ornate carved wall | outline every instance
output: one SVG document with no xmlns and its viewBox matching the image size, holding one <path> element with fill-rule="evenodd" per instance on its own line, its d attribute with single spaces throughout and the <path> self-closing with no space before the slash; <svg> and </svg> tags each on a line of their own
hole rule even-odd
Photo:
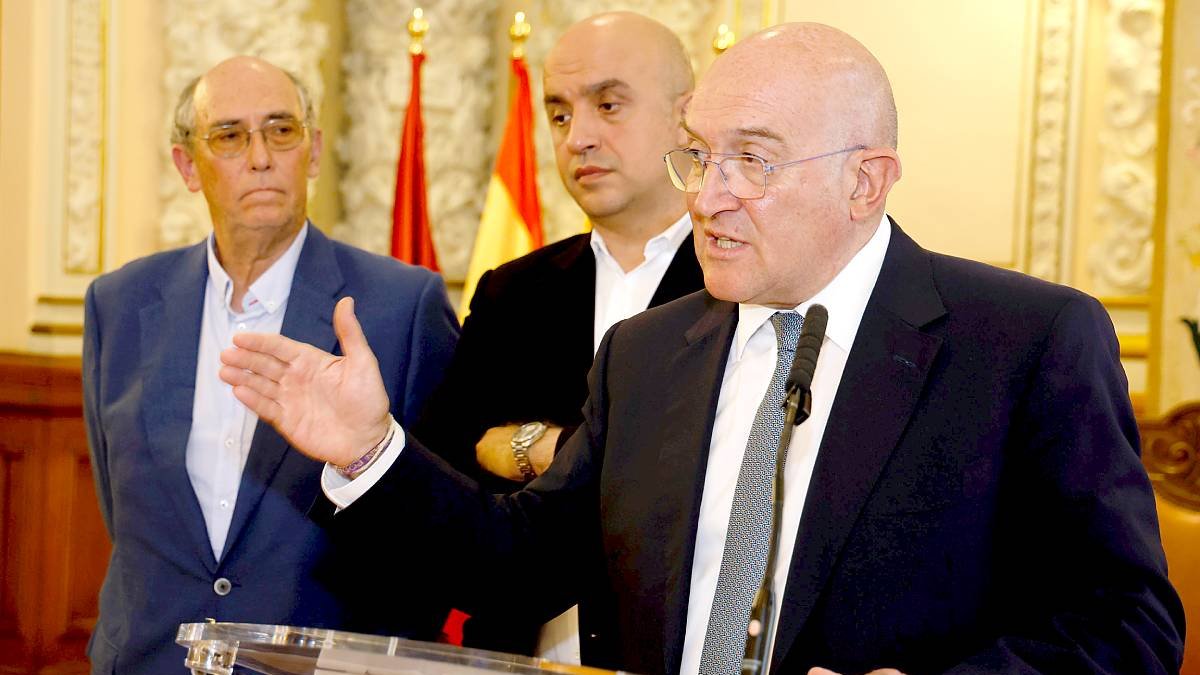
<svg viewBox="0 0 1200 675">
<path fill-rule="evenodd" d="M 1100 201 L 1095 206 L 1095 215 L 1103 230 L 1103 238 L 1093 245 L 1089 258 L 1096 292 L 1105 295 L 1142 295 L 1149 291 L 1153 258 L 1152 224 L 1154 219 L 1157 185 L 1155 168 L 1158 134 L 1157 115 L 1161 73 L 1163 0 L 1110 0 L 1107 9 L 1107 76 L 1104 105 L 1104 127 L 1101 132 Z"/>
<path fill-rule="evenodd" d="M 162 129 L 155 140 L 165 146 L 169 137 L 175 102 L 180 91 L 190 80 L 225 58 L 238 54 L 255 54 L 295 73 L 307 83 L 318 107 L 322 98 L 323 88 L 318 66 L 326 45 L 326 27 L 305 18 L 311 0 L 258 0 L 251 6 L 240 0 L 210 0 L 203 2 L 184 0 L 165 0 L 164 21 L 166 55 L 162 84 L 166 105 Z M 188 192 L 179 177 L 168 153 L 164 152 L 160 191 L 163 203 L 159 248 L 166 248 L 197 242 L 211 230 L 211 222 L 202 198 Z"/>
<path fill-rule="evenodd" d="M 491 64 L 495 57 L 491 36 L 495 13 L 491 4 L 468 0 L 431 0 L 420 3 L 431 26 L 424 43 L 428 57 L 423 67 L 422 86 L 426 173 L 430 217 L 439 263 L 447 278 L 462 279 L 479 219 L 494 151 L 488 142 L 491 114 L 496 89 Z M 337 155 L 345 165 L 341 186 L 345 218 L 333 229 L 336 237 L 382 254 L 389 248 L 400 129 L 408 101 L 410 71 L 406 25 L 414 4 L 411 0 L 347 0 L 347 51 L 343 58 L 347 126 L 336 144 Z"/>
</svg>

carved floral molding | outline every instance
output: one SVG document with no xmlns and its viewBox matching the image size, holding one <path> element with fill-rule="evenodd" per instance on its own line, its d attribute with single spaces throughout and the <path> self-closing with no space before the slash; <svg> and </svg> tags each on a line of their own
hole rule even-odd
<svg viewBox="0 0 1200 675">
<path fill-rule="evenodd" d="M 1031 163 L 1032 188 L 1029 206 L 1029 273 L 1048 280 L 1060 281 L 1063 275 L 1064 205 L 1067 188 L 1067 150 L 1069 129 L 1075 26 L 1074 2 L 1070 0 L 1044 0 L 1039 28 L 1036 98 Z"/>
<path fill-rule="evenodd" d="M 1101 134 L 1102 162 L 1100 174 L 1100 201 L 1095 213 L 1103 234 L 1090 252 L 1089 262 L 1099 293 L 1106 294 L 1139 295 L 1147 292 L 1150 285 L 1153 256 L 1152 228 L 1156 196 L 1155 153 L 1158 137 L 1157 111 L 1160 86 L 1163 19 L 1163 0 L 1112 0 L 1108 9 L 1107 79 L 1104 106 L 1104 128 Z"/>
<path fill-rule="evenodd" d="M 63 230 L 62 271 L 68 274 L 96 274 L 101 271 L 103 231 L 102 195 L 105 189 L 104 162 L 106 106 L 105 82 L 106 68 L 105 53 L 106 31 L 103 0 L 76 0 L 69 5 L 69 31 L 67 117 L 67 144 L 65 170 L 66 186 Z"/>
</svg>

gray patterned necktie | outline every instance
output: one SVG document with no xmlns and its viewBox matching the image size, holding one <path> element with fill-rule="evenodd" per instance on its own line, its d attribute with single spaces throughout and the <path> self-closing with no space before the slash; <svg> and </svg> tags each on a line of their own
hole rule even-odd
<svg viewBox="0 0 1200 675">
<path fill-rule="evenodd" d="M 775 471 L 777 448 L 783 428 L 785 385 L 794 356 L 803 319 L 799 314 L 776 312 L 770 319 L 775 328 L 778 347 L 778 356 L 773 376 L 753 422 L 737 480 L 717 586 L 702 651 L 700 675 L 739 675 L 741 670 L 750 610 L 756 593 L 763 580 L 769 546 L 772 515 L 771 497 Z"/>
</svg>

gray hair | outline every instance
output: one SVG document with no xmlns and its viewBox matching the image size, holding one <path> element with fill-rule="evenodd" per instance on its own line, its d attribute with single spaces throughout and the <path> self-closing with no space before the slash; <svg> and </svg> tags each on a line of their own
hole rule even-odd
<svg viewBox="0 0 1200 675">
<path fill-rule="evenodd" d="M 202 76 L 197 76 L 186 85 L 179 95 L 174 112 L 170 141 L 174 145 L 179 145 L 189 149 L 191 138 L 195 130 L 195 113 L 194 94 Z M 316 119 L 312 98 L 307 87 L 298 76 L 283 68 L 283 71 L 295 86 L 300 105 L 304 112 L 304 123 L 311 128 Z"/>
</svg>

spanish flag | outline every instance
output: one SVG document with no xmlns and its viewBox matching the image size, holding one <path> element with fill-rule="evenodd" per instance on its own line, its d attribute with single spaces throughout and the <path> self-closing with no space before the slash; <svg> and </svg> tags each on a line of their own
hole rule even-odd
<svg viewBox="0 0 1200 675">
<path fill-rule="evenodd" d="M 530 252 L 543 244 L 540 204 L 537 190 L 531 95 L 528 70 L 523 57 L 512 57 L 511 65 L 515 88 L 510 104 L 507 122 L 489 185 L 484 207 L 465 281 L 459 315 L 465 317 L 479 277 L 488 270 Z"/>
<path fill-rule="evenodd" d="M 424 53 L 410 53 L 412 66 L 410 100 L 405 114 L 397 172 L 393 211 L 393 223 L 391 245 L 391 255 L 402 261 L 417 265 L 422 265 L 434 271 L 439 271 L 428 217 L 423 152 L 423 126 L 420 95 L 421 81 L 420 71 L 425 57 Z"/>
</svg>

